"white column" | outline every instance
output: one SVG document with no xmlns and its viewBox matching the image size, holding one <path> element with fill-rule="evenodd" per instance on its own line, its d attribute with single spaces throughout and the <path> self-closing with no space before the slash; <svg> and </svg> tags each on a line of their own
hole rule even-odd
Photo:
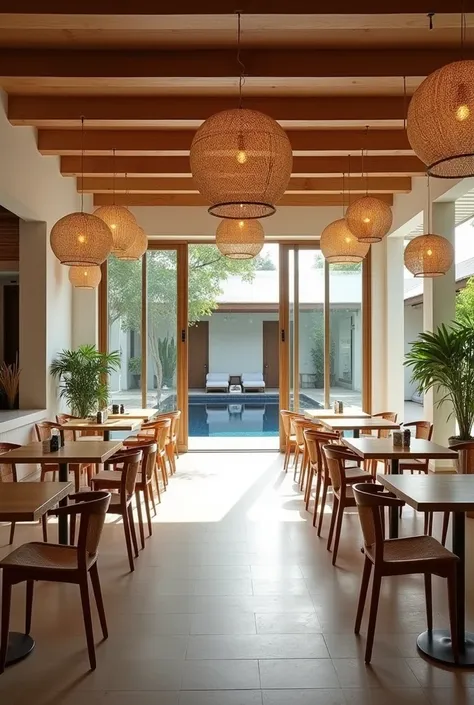
<svg viewBox="0 0 474 705">
<path fill-rule="evenodd" d="M 435 331 L 440 324 L 450 325 L 455 317 L 455 302 L 456 298 L 455 275 L 455 266 L 453 265 L 446 275 L 433 279 L 424 279 L 423 302 L 423 327 L 425 331 Z M 448 422 L 448 417 L 453 408 L 446 402 L 439 408 L 436 403 L 439 395 L 432 391 L 424 396 L 424 412 L 425 418 L 432 421 L 434 425 L 433 441 L 447 446 L 448 438 L 455 434 L 455 421 L 452 417 Z M 455 247 L 455 202 L 440 202 L 432 205 L 432 232 L 448 239 Z"/>
<path fill-rule="evenodd" d="M 404 244 L 402 237 L 387 237 L 386 242 L 386 319 L 386 407 L 385 411 L 395 411 L 398 415 L 398 420 L 402 422 L 404 415 L 404 369 L 403 365 L 404 355 L 404 262 L 403 258 Z"/>
</svg>

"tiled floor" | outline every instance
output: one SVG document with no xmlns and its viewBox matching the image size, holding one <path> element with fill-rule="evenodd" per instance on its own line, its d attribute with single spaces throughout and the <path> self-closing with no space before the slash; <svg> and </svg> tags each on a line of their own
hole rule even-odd
<svg viewBox="0 0 474 705">
<path fill-rule="evenodd" d="M 439 705 L 474 703 L 474 672 L 447 671 L 425 662 L 416 654 L 416 634 L 425 628 L 423 585 L 419 576 L 387 581 L 383 588 L 372 667 L 363 665 L 364 631 L 359 639 L 352 634 L 362 561 L 358 517 L 352 512 L 346 517 L 337 568 L 333 568 L 323 539 L 317 539 L 291 475 L 281 473 L 281 457 L 275 454 L 201 454 L 182 456 L 155 520 L 154 533 L 136 563 L 136 573 L 128 574 L 121 525 L 107 524 L 101 551 L 100 569 L 110 631 L 110 639 L 97 645 L 98 669 L 89 673 L 77 588 L 46 583 L 37 586 L 32 630 L 38 644 L 32 656 L 0 675 L 0 704 L 5 705 L 290 705 Z M 444 582 L 436 579 L 434 596 L 435 624 L 447 624 Z M 21 630 L 23 621 L 24 587 L 15 589 L 13 626 Z M 404 511 L 402 523 L 404 533 L 419 531 L 420 522 L 409 509 Z M 18 529 L 18 542 L 39 537 L 39 528 L 24 525 Z M 0 526 L 0 556 L 6 553 L 7 528 Z M 469 525 L 468 552 L 472 545 L 472 529 Z M 474 617 L 471 601 L 469 616 Z"/>
</svg>

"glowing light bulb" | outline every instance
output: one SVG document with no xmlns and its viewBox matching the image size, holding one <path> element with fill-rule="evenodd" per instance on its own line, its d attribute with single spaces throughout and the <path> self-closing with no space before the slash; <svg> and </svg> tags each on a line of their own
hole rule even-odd
<svg viewBox="0 0 474 705">
<path fill-rule="evenodd" d="M 243 229 L 245 224 L 244 221 L 239 221 L 239 226 L 242 230 Z"/>
<path fill-rule="evenodd" d="M 115 230 L 117 227 L 117 225 L 113 223 L 110 225 L 110 229 L 113 230 Z"/>
<path fill-rule="evenodd" d="M 430 249 L 427 250 L 427 255 L 430 256 L 432 256 L 432 250 Z"/>
<path fill-rule="evenodd" d="M 348 245 L 351 241 L 351 238 L 350 237 L 346 237 L 345 240 L 345 241 Z"/>
<path fill-rule="evenodd" d="M 245 164 L 247 161 L 247 156 L 245 151 L 243 150 L 239 150 L 237 153 L 237 162 L 240 164 Z"/>
<path fill-rule="evenodd" d="M 83 234 L 80 234 L 78 237 L 78 242 L 82 244 L 85 243 L 86 238 L 85 237 Z"/>
<path fill-rule="evenodd" d="M 86 279 L 88 275 L 88 274 L 87 270 L 84 270 L 83 274 Z"/>
<path fill-rule="evenodd" d="M 366 216 L 366 217 L 363 218 L 363 223 L 367 224 L 370 223 L 370 218 Z"/>
<path fill-rule="evenodd" d="M 471 112 L 467 104 L 462 104 L 457 107 L 455 115 L 457 120 L 460 122 L 464 121 L 469 118 Z"/>
</svg>

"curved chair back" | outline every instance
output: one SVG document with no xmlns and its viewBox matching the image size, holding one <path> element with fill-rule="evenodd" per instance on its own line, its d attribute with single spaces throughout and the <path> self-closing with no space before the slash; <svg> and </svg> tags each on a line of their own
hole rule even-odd
<svg viewBox="0 0 474 705">
<path fill-rule="evenodd" d="M 79 565 L 83 564 L 87 565 L 88 559 L 97 555 L 98 548 L 104 525 L 106 513 L 110 503 L 111 494 L 106 491 L 97 491 L 95 492 L 82 492 L 72 497 L 76 500 L 76 504 L 72 507 L 65 507 L 65 509 L 70 509 L 80 516 L 80 526 L 77 547 Z"/>
<path fill-rule="evenodd" d="M 330 445 L 324 445 L 323 450 L 326 460 L 327 466 L 334 492 L 340 492 L 344 495 L 346 486 L 345 463 L 346 460 L 358 460 L 358 456 L 354 453 L 345 447 L 334 444 Z"/>
<path fill-rule="evenodd" d="M 282 423 L 285 436 L 286 440 L 291 435 L 293 431 L 292 424 L 293 419 L 301 418 L 299 419 L 306 419 L 303 415 L 293 411 L 287 410 L 280 410 L 280 415 L 282 419 Z"/>
<path fill-rule="evenodd" d="M 11 481 L 16 482 L 17 478 L 16 464 L 14 463 L 6 464 L 8 463 L 0 463 L 0 482 L 7 482 Z M 19 444 L 4 442 L 0 442 L 0 455 L 12 450 L 16 449 L 22 446 Z"/>
<path fill-rule="evenodd" d="M 422 420 L 420 421 L 407 422 L 402 425 L 406 428 L 415 428 L 415 438 L 420 439 L 431 441 L 433 430 L 433 425 L 430 421 Z"/>
<path fill-rule="evenodd" d="M 403 501 L 396 498 L 394 494 L 387 491 L 383 486 L 372 483 L 361 483 L 353 486 L 353 492 L 357 507 L 361 525 L 364 541 L 364 547 L 368 555 L 377 562 L 383 560 L 384 526 L 384 511 L 385 507 L 400 507 L 404 505 Z"/>
<path fill-rule="evenodd" d="M 309 457 L 312 465 L 317 464 L 319 468 L 323 468 L 321 452 L 321 446 L 329 442 L 338 440 L 339 438 L 338 434 L 331 432 L 325 432 L 309 428 L 306 428 L 303 432 Z"/>
<path fill-rule="evenodd" d="M 141 473 L 142 481 L 149 480 L 153 477 L 153 472 L 156 461 L 158 446 L 155 441 L 151 440 L 152 441 L 144 441 L 138 444 L 137 443 L 124 441 L 124 446 L 126 449 L 131 448 L 135 451 L 141 451 L 143 455 L 141 465 Z"/>
<path fill-rule="evenodd" d="M 294 429 L 297 444 L 300 446 L 305 444 L 305 440 L 304 433 L 305 430 L 315 430 L 321 427 L 303 416 L 291 419 L 291 423 Z"/>
<path fill-rule="evenodd" d="M 53 429 L 58 429 L 59 424 L 57 422 L 47 421 L 43 421 L 35 424 L 35 430 L 37 441 L 47 440 L 51 437 L 51 433 Z"/>
<path fill-rule="evenodd" d="M 72 419 L 73 421 L 76 417 L 72 415 L 63 413 L 56 415 L 56 420 L 58 424 L 62 426 Z M 64 430 L 63 433 L 65 441 L 74 441 L 76 436 L 76 432 L 72 430 Z"/>
</svg>

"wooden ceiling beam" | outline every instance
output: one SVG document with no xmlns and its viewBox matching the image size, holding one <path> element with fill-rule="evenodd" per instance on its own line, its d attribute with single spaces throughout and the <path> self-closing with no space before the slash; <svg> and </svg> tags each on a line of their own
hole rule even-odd
<svg viewBox="0 0 474 705">
<path fill-rule="evenodd" d="M 146 156 L 183 156 L 188 155 L 195 130 L 89 130 L 84 131 L 84 146 L 86 154 L 97 156 L 110 155 L 115 148 L 117 156 L 141 155 Z M 300 152 L 321 153 L 331 152 L 354 153 L 366 148 L 370 152 L 387 152 L 394 151 L 412 153 L 405 130 L 322 130 L 291 130 L 287 131 L 295 156 Z M 38 149 L 42 155 L 62 155 L 77 156 L 81 154 L 82 146 L 82 135 L 80 130 L 43 130 L 38 131 Z"/>
<path fill-rule="evenodd" d="M 198 194 L 114 194 L 99 194 L 94 195 L 94 206 L 117 204 L 118 205 L 138 206 L 201 206 L 208 207 L 209 203 Z M 277 205 L 280 206 L 311 207 L 318 206 L 322 207 L 333 206 L 342 206 L 348 202 L 347 196 L 343 199 L 342 194 L 320 194 L 298 195 L 287 194 L 283 196 Z M 381 194 L 377 197 L 389 204 L 393 205 L 393 196 L 389 194 Z"/>
<path fill-rule="evenodd" d="M 322 194 L 341 193 L 344 187 L 349 193 L 364 193 L 368 190 L 372 193 L 379 194 L 407 193 L 411 191 L 411 177 L 352 177 L 343 181 L 342 177 L 303 178 L 294 177 L 290 179 L 286 194 L 302 194 L 317 193 Z M 141 193 L 198 193 L 197 187 L 191 178 L 158 177 L 154 178 L 138 177 L 133 178 L 89 177 L 82 179 L 78 176 L 77 183 L 78 192 L 83 189 L 85 193 L 117 193 L 128 193 L 132 194 Z"/>
<path fill-rule="evenodd" d="M 192 78 L 208 78 L 235 77 L 238 73 L 235 49 L 203 49 L 166 51 L 142 50 L 125 51 L 119 50 L 6 49 L 0 49 L 0 76 L 11 78 L 47 78 L 68 79 L 72 87 L 78 78 L 83 86 L 83 79 L 93 79 Z M 433 49 L 343 49 L 283 48 L 245 49 L 245 70 L 247 75 L 253 78 L 345 78 L 405 76 L 410 77 L 426 76 L 435 70 L 459 58 L 459 48 L 439 48 Z M 471 48 L 465 48 L 464 59 L 474 58 L 474 52 Z"/>
<path fill-rule="evenodd" d="M 143 0 L 133 3 L 128 0 L 115 0 L 113 4 L 106 0 L 70 0 L 66 4 L 61 0 L 44 0 L 40 3 L 36 0 L 2 0 L 2 13 L 42 15 L 54 14 L 64 18 L 73 15 L 90 15 L 94 16 L 105 15 L 144 16 L 189 15 L 194 16 L 235 14 L 235 0 L 201 0 L 198 5 L 194 0 L 179 0 L 171 4 L 159 3 L 154 0 Z M 350 0 L 334 0 L 326 4 L 318 4 L 316 14 L 314 0 L 293 0 L 290 7 L 287 0 L 239 0 L 238 7 L 242 13 L 255 15 L 266 14 L 286 14 L 351 15 L 378 14 L 382 15 L 402 13 L 416 14 L 439 13 L 450 13 L 457 10 L 443 0 L 386 0 L 382 3 L 378 0 L 361 0 L 357 4 Z"/>
<path fill-rule="evenodd" d="M 150 157 L 134 156 L 128 157 L 96 156 L 87 156 L 83 158 L 76 156 L 62 156 L 61 161 L 61 173 L 65 176 L 80 176 L 83 168 L 85 176 L 121 176 L 164 176 L 171 175 L 186 177 L 191 175 L 189 157 Z M 405 157 L 391 156 L 369 156 L 364 159 L 364 173 L 390 176 L 395 175 L 413 176 L 425 173 L 426 167 L 417 157 L 409 156 Z M 303 176 L 343 174 L 348 172 L 348 157 L 295 157 L 293 161 L 293 174 Z M 362 176 L 362 160 L 359 155 L 350 159 L 350 171 L 353 176 Z"/>
<path fill-rule="evenodd" d="M 85 119 L 86 130 L 96 127 L 139 127 L 146 128 L 165 126 L 174 123 L 181 127 L 193 127 L 217 112 L 237 107 L 237 98 L 196 97 L 130 96 L 115 97 L 53 96 L 10 95 L 8 103 L 8 118 L 12 124 L 51 128 L 80 127 L 82 115 Z M 244 103 L 246 107 L 264 112 L 279 121 L 322 124 L 327 123 L 355 122 L 361 126 L 387 121 L 396 122 L 401 126 L 406 112 L 405 102 L 402 94 L 398 96 L 372 97 L 337 97 L 247 98 Z"/>
</svg>

